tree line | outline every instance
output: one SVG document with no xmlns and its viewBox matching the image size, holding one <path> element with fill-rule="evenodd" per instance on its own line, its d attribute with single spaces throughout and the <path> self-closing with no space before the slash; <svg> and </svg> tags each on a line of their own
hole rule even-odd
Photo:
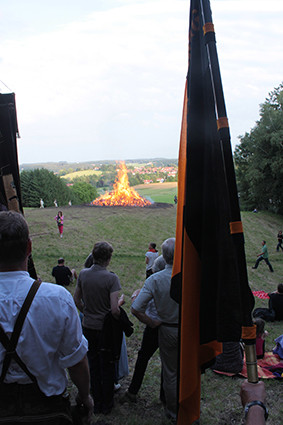
<svg viewBox="0 0 283 425">
<path fill-rule="evenodd" d="M 260 118 L 250 132 L 240 137 L 240 144 L 235 148 L 234 157 L 240 204 L 241 208 L 245 210 L 251 210 L 255 209 L 264 210 L 269 210 L 283 215 L 283 204 L 282 200 L 283 182 L 283 82 L 271 92 L 270 92 L 264 103 L 260 105 Z"/>
<path fill-rule="evenodd" d="M 35 208 L 40 206 L 40 199 L 42 199 L 45 207 L 54 206 L 54 201 L 57 201 L 58 206 L 66 206 L 70 200 L 73 205 L 77 205 L 85 203 L 89 203 L 97 197 L 98 195 L 96 188 L 90 184 L 85 182 L 76 182 L 71 186 L 67 186 L 65 181 L 56 175 L 51 171 L 42 168 L 33 170 L 22 171 L 20 175 L 22 200 L 24 207 L 31 207 Z"/>
</svg>

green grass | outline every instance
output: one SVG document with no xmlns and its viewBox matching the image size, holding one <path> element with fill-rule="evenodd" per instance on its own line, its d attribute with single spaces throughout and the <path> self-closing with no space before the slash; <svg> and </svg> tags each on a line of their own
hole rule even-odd
<svg viewBox="0 0 283 425">
<path fill-rule="evenodd" d="M 130 208 L 68 207 L 63 210 L 65 219 L 63 240 L 59 238 L 55 217 L 57 210 L 53 208 L 25 210 L 25 215 L 30 227 L 33 244 L 33 258 L 37 272 L 43 280 L 54 282 L 51 272 L 59 257 L 63 256 L 67 265 L 80 271 L 95 242 L 107 239 L 113 246 L 115 251 L 109 268 L 119 276 L 126 301 L 125 308 L 129 313 L 131 293 L 143 284 L 145 276 L 145 253 L 150 241 L 156 242 L 159 251 L 164 239 L 175 235 L 175 208 Z M 267 292 L 276 289 L 278 283 L 282 282 L 283 270 L 283 252 L 276 253 L 277 231 L 283 228 L 283 217 L 265 213 L 256 214 L 245 212 L 242 216 L 245 232 L 247 264 L 250 285 L 253 290 L 263 290 Z M 202 376 L 201 425 L 240 424 L 243 417 L 243 411 L 240 405 L 239 390 L 242 379 L 218 376 L 209 370 Z M 108 425 L 146 425 L 169 424 L 163 415 L 163 410 L 159 401 L 160 363 L 157 353 L 150 362 L 139 396 L 137 405 L 121 405 L 117 402 L 113 412 L 106 418 L 98 417 L 94 419 L 105 419 Z M 270 410 L 269 424 L 280 425 L 282 418 L 282 381 L 270 379 L 265 381 L 268 397 L 267 403 Z M 122 381 L 122 392 L 128 387 L 131 378 L 144 327 L 135 318 L 131 317 L 135 327 L 134 333 L 127 341 L 130 375 Z M 256 271 L 251 268 L 255 261 L 256 254 L 260 252 L 262 239 L 266 240 L 268 245 L 270 260 L 274 268 L 274 273 L 270 273 L 265 263 L 261 263 Z M 266 323 L 269 334 L 266 341 L 266 350 L 271 352 L 276 337 L 283 333 L 283 322 Z M 256 307 L 263 307 L 268 304 L 265 300 L 256 299 Z M 74 292 L 74 284 L 68 289 Z M 115 397 L 118 401 L 119 392 Z"/>
<path fill-rule="evenodd" d="M 177 185 L 176 181 L 171 183 L 157 183 L 145 185 L 141 185 L 135 186 L 135 188 L 140 195 L 146 198 L 149 198 L 155 202 L 167 203 L 174 204 L 174 196 L 177 195 Z"/>
</svg>

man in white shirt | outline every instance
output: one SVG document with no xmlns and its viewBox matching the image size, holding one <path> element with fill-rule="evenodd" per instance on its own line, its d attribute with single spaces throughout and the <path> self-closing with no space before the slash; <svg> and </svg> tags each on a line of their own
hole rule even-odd
<svg viewBox="0 0 283 425">
<path fill-rule="evenodd" d="M 159 326 L 158 333 L 160 354 L 163 370 L 163 386 L 166 403 L 165 410 L 168 417 L 175 420 L 177 411 L 177 374 L 178 352 L 178 333 L 179 311 L 179 305 L 170 297 L 171 278 L 175 244 L 175 238 L 169 238 L 162 243 L 162 254 L 166 263 L 165 269 L 153 274 L 146 279 L 145 283 L 138 296 L 132 304 L 131 311 L 141 322 L 152 328 Z M 148 302 L 153 299 L 154 300 L 159 320 L 149 317 L 146 313 Z"/>
<path fill-rule="evenodd" d="M 27 223 L 21 214 L 12 211 L 0 212 L 0 302 L 1 306 L 0 317 L 1 334 L 0 353 L 0 418 L 13 418 L 12 423 L 18 423 L 27 424 L 31 422 L 30 417 L 38 417 L 33 423 L 41 423 L 43 414 L 47 424 L 71 424 L 69 401 L 65 391 L 67 384 L 66 367 L 78 391 L 77 400 L 86 408 L 89 422 L 93 412 L 93 402 L 89 392 L 89 372 L 86 354 L 88 349 L 87 340 L 83 337 L 80 321 L 71 294 L 63 287 L 48 283 L 34 284 L 27 271 L 27 261 L 31 251 L 31 244 Z M 13 337 L 17 332 L 15 324 L 19 322 L 19 318 L 23 312 L 22 306 L 26 303 L 27 295 L 35 287 L 36 292 L 23 319 L 15 349 L 11 349 Z"/>
</svg>

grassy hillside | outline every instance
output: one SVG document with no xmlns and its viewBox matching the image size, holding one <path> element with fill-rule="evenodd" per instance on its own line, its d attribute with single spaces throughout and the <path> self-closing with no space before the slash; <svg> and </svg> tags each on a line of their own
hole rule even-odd
<svg viewBox="0 0 283 425">
<path fill-rule="evenodd" d="M 156 242 L 159 251 L 163 240 L 175 235 L 175 222 L 176 206 L 165 208 L 120 208 L 70 207 L 63 210 L 65 216 L 64 237 L 60 240 L 54 216 L 58 210 L 54 208 L 26 210 L 25 215 L 29 224 L 33 243 L 33 259 L 38 273 L 43 280 L 54 282 L 51 272 L 59 257 L 64 256 L 67 265 L 80 271 L 95 241 L 107 240 L 114 246 L 114 252 L 110 267 L 120 278 L 126 301 L 125 309 L 129 312 L 131 292 L 143 284 L 145 276 L 145 252 L 150 241 Z M 255 214 L 246 212 L 242 214 L 245 233 L 247 264 L 250 284 L 253 290 L 261 290 L 270 291 L 275 289 L 278 282 L 282 282 L 283 270 L 283 253 L 275 250 L 277 241 L 276 237 L 278 230 L 283 228 L 283 217 L 262 213 Z M 209 370 L 202 377 L 201 425 L 240 424 L 243 417 L 243 411 L 240 405 L 239 390 L 242 379 L 218 376 Z M 117 402 L 113 411 L 107 418 L 99 417 L 94 419 L 105 419 L 108 425 L 147 425 L 168 424 L 159 401 L 160 367 L 159 356 L 156 354 L 150 363 L 139 396 L 138 402 L 135 406 L 119 403 L 119 392 L 115 397 Z M 275 380 L 265 380 L 268 396 L 268 406 L 270 410 L 270 424 L 275 425 L 282 423 L 282 382 Z M 140 344 L 143 326 L 134 317 L 135 332 L 127 341 L 130 375 L 122 381 L 122 393 L 127 387 L 132 375 L 138 349 Z M 270 273 L 265 263 L 261 263 L 257 270 L 251 270 L 257 255 L 260 251 L 262 238 L 267 240 L 271 262 L 274 268 L 274 273 Z M 269 333 L 266 343 L 266 350 L 271 351 L 274 344 L 274 338 L 283 333 L 283 323 L 275 322 L 265 325 Z M 266 301 L 256 299 L 256 306 L 266 306 Z M 74 284 L 68 289 L 74 292 Z M 148 188 L 153 191 L 153 184 Z M 172 203 L 173 191 L 170 195 Z"/>
<path fill-rule="evenodd" d="M 177 195 L 177 182 L 171 182 L 167 183 L 158 183 L 138 185 L 134 187 L 141 196 L 148 198 L 156 202 L 169 203 L 174 204 L 174 196 Z"/>
<path fill-rule="evenodd" d="M 68 180 L 73 180 L 76 178 L 87 176 L 91 176 L 94 175 L 99 176 L 103 173 L 101 171 L 90 169 L 86 169 L 88 170 L 84 170 L 76 171 L 71 173 L 65 174 L 65 175 L 61 177 Z"/>
</svg>

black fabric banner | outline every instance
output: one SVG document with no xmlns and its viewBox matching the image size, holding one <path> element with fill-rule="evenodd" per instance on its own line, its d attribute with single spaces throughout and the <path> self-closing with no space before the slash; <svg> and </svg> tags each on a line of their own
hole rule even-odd
<svg viewBox="0 0 283 425">
<path fill-rule="evenodd" d="M 177 221 L 176 242 L 171 289 L 171 295 L 180 305 L 179 336 L 180 340 L 179 377 L 179 400 L 178 425 L 190 424 L 199 418 L 200 400 L 200 372 L 209 365 L 215 356 L 221 352 L 221 342 L 240 341 L 243 327 L 251 325 L 251 314 L 254 304 L 254 299 L 248 283 L 243 236 L 229 133 L 216 48 L 213 22 L 205 20 L 203 11 L 210 12 L 209 0 L 191 0 L 189 39 L 189 63 L 184 106 L 179 159 Z M 223 101 L 219 109 L 219 99 Z"/>
<path fill-rule="evenodd" d="M 23 209 L 21 197 L 21 192 L 16 139 L 18 134 L 17 113 L 16 115 L 15 93 L 9 94 L 0 94 L 0 211 L 7 210 L 13 210 L 23 214 Z M 30 255 L 28 265 L 28 271 L 35 280 L 37 277 L 32 258 Z"/>
</svg>

